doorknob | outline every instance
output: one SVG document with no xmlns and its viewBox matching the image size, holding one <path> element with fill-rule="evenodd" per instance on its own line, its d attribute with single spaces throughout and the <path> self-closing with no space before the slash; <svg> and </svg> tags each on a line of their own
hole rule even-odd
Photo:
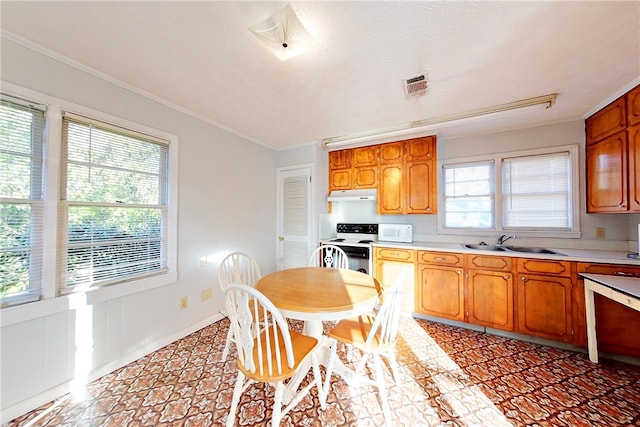
<svg viewBox="0 0 640 427">
<path fill-rule="evenodd" d="M 279 236 L 279 241 L 284 241 L 285 240 L 284 236 Z"/>
</svg>

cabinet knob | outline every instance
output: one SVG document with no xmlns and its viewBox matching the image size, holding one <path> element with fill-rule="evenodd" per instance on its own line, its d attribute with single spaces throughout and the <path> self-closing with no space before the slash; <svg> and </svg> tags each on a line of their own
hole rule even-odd
<svg viewBox="0 0 640 427">
<path fill-rule="evenodd" d="M 459 270 L 457 272 L 457 274 L 461 275 L 459 274 L 463 273 Z"/>
<path fill-rule="evenodd" d="M 509 280 L 510 278 L 510 276 L 508 275 L 504 275 L 506 276 L 503 276 L 505 280 Z"/>
<path fill-rule="evenodd" d="M 521 277 L 521 279 L 523 282 L 527 280 L 526 277 L 522 276 L 524 277 Z"/>
</svg>

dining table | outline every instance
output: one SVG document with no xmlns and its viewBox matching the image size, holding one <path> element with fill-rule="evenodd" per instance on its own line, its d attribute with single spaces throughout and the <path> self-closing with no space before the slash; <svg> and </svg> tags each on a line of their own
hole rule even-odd
<svg viewBox="0 0 640 427">
<path fill-rule="evenodd" d="M 304 321 L 304 334 L 320 339 L 322 335 L 322 321 L 334 321 L 371 312 L 378 302 L 380 286 L 373 277 L 361 272 L 353 270 L 322 267 L 301 267 L 281 270 L 265 276 L 258 280 L 255 287 L 267 297 L 286 318 L 295 319 Z"/>
<path fill-rule="evenodd" d="M 316 353 L 320 363 L 326 366 L 329 355 L 329 338 L 323 339 L 323 321 L 335 321 L 372 312 L 378 303 L 381 287 L 376 279 L 364 273 L 354 270 L 319 267 L 302 267 L 281 270 L 267 275 L 258 280 L 255 287 L 274 304 L 285 318 L 304 321 L 303 333 L 318 339 L 321 344 Z M 338 360 L 334 367 L 334 373 L 341 375 L 349 384 L 356 380 L 354 374 Z M 295 388 L 302 380 L 306 374 L 306 369 L 300 369 L 300 374 L 290 379 Z M 285 393 L 284 401 L 288 401 L 291 396 Z"/>
</svg>

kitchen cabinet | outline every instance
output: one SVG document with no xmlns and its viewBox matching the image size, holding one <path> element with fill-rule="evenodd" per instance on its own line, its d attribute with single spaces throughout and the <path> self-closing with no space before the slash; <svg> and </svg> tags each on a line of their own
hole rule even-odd
<svg viewBox="0 0 640 427">
<path fill-rule="evenodd" d="M 518 320 L 517 327 L 518 332 L 542 338 L 565 342 L 572 342 L 572 293 L 571 262 L 538 259 L 518 258 L 516 267 L 517 271 L 517 280 L 516 289 L 518 310 L 517 315 Z"/>
<path fill-rule="evenodd" d="M 632 309 L 600 295 L 595 294 L 596 322 L 596 331 L 598 339 L 598 346 L 600 351 L 631 356 L 640 359 L 640 340 L 637 335 L 640 330 L 640 313 Z M 578 277 L 574 294 L 575 303 L 574 308 L 576 328 L 575 344 L 586 348 L 586 324 L 584 286 L 584 280 Z M 588 263 L 577 263 L 577 273 L 584 273 L 618 275 L 636 277 L 640 277 L 640 267 L 620 265 Z"/>
<path fill-rule="evenodd" d="M 380 145 L 380 183 L 378 195 L 378 213 L 383 214 L 435 214 L 437 197 L 436 190 L 436 181 L 435 158 L 436 136 L 431 136 Z"/>
<path fill-rule="evenodd" d="M 466 321 L 473 324 L 509 331 L 514 331 L 514 279 L 512 271 L 513 258 L 507 257 L 467 254 L 465 258 L 466 294 L 465 300 L 466 306 Z"/>
<path fill-rule="evenodd" d="M 586 150 L 587 200 L 587 212 L 591 213 L 604 212 L 627 212 L 627 185 L 628 181 L 627 166 L 627 134 L 624 130 L 587 145 Z"/>
<path fill-rule="evenodd" d="M 597 112 L 586 120 L 586 134 L 587 144 L 589 144 L 603 139 L 626 129 L 627 124 L 626 101 L 624 96 L 618 99 Z"/>
<path fill-rule="evenodd" d="M 629 128 L 628 133 L 628 160 L 629 204 L 629 210 L 635 212 L 640 212 L 640 121 L 637 124 Z M 637 98 L 640 99 L 640 94 Z M 640 111 L 640 106 L 637 107 Z"/>
<path fill-rule="evenodd" d="M 409 269 L 407 273 L 403 284 L 402 311 L 406 313 L 413 313 L 415 310 L 415 274 L 416 250 L 376 247 L 374 251 L 374 277 L 380 282 L 383 287 L 391 287 L 402 270 Z"/>
<path fill-rule="evenodd" d="M 640 212 L 640 184 L 638 168 L 638 149 L 640 134 L 640 85 L 633 89 L 590 117 L 586 121 L 586 167 L 587 213 L 617 213 Z"/>
<path fill-rule="evenodd" d="M 353 160 L 352 175 L 353 189 L 358 189 L 377 188 L 378 184 L 378 146 L 367 146 L 353 149 Z"/>
<path fill-rule="evenodd" d="M 416 313 L 446 318 L 461 321 L 465 321 L 464 295 L 463 254 L 458 254 L 423 251 L 418 251 L 418 280 L 416 292 Z"/>
<path fill-rule="evenodd" d="M 329 191 L 338 190 L 345 190 L 352 189 L 352 176 L 351 172 L 352 158 L 352 150 L 348 149 L 346 150 L 341 150 L 329 152 Z"/>
</svg>

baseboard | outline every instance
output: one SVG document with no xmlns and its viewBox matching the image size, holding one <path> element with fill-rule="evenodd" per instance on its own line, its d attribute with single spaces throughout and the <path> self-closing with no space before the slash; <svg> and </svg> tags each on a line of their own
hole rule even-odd
<svg viewBox="0 0 640 427">
<path fill-rule="evenodd" d="M 199 330 L 211 324 L 222 320 L 225 316 L 220 313 L 216 314 L 187 328 L 168 336 L 161 340 L 148 344 L 143 348 L 139 349 L 94 370 L 88 375 L 87 383 L 95 380 L 159 349 L 173 342 Z M 10 421 L 47 403 L 62 397 L 71 391 L 71 387 L 72 381 L 70 380 L 35 395 L 16 404 L 6 408 L 2 408 L 0 416 L 0 423 L 4 426 Z"/>
</svg>

